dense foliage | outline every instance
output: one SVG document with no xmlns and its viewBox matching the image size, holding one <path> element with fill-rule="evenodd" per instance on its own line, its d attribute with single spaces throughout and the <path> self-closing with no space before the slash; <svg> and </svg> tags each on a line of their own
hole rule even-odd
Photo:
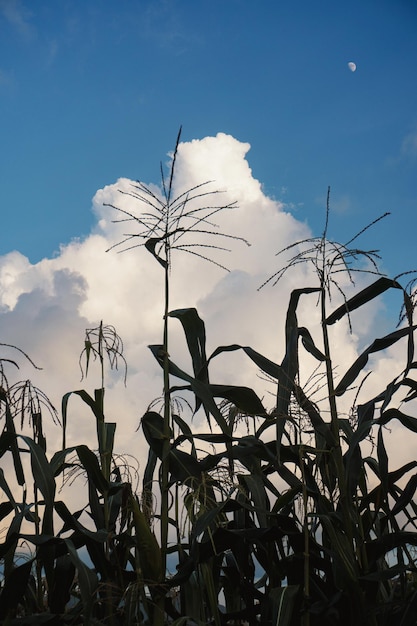
<svg viewBox="0 0 417 626">
<path fill-rule="evenodd" d="M 318 284 L 292 291 L 286 317 L 284 359 L 278 364 L 248 346 L 224 345 L 207 357 L 205 324 L 194 307 L 169 311 L 169 275 L 172 254 L 193 234 L 228 238 L 210 227 L 212 216 L 234 205 L 202 207 L 198 200 L 212 196 L 204 184 L 172 199 L 175 153 L 172 170 L 160 198 L 139 182 L 132 189 L 132 200 L 146 208 L 139 213 L 122 211 L 122 217 L 138 223 L 138 245 L 145 245 L 164 271 L 165 314 L 162 344 L 149 346 L 163 373 L 164 391 L 160 413 L 152 403 L 140 422 L 149 452 L 140 490 L 136 490 L 123 462 L 113 456 L 116 424 L 106 421 L 104 402 L 104 365 L 107 357 L 112 365 L 123 359 L 123 345 L 114 328 L 102 324 L 87 331 L 83 355 L 87 367 L 94 357 L 102 366 L 102 386 L 91 395 L 83 389 L 64 395 L 60 420 L 63 432 L 63 449 L 49 456 L 41 422 L 46 409 L 59 419 L 43 394 L 29 383 L 9 385 L 5 370 L 14 363 L 2 362 L 0 459 L 0 520 L 6 529 L 0 540 L 0 624 L 105 624 L 111 626 L 141 624 L 260 624 L 273 626 L 360 624 L 409 626 L 417 624 L 417 584 L 414 548 L 417 544 L 415 492 L 417 460 L 389 471 L 386 443 L 394 419 L 412 436 L 417 432 L 417 418 L 397 408 L 396 398 L 411 407 L 417 395 L 414 353 L 413 297 L 399 282 L 378 274 L 373 253 L 327 241 L 327 224 L 322 237 L 291 245 L 294 256 L 271 279 L 275 282 L 296 263 L 313 263 Z M 403 322 L 387 336 L 375 339 L 335 382 L 328 328 L 391 289 L 402 295 Z M 251 388 L 210 383 L 210 367 L 217 356 L 233 352 L 252 361 L 275 385 L 276 397 L 271 411 Z M 405 346 L 405 368 L 371 396 L 362 398 L 361 388 L 369 355 L 376 357 L 401 339 Z M 76 394 L 93 412 L 97 428 L 97 450 L 83 444 L 66 447 L 71 395 Z M 368 264 L 370 284 L 331 310 L 330 293 L 341 270 L 350 278 L 361 258 Z M 184 372 L 168 354 L 169 324 L 180 322 L 192 361 L 192 372 Z M 297 310 L 300 298 L 311 298 L 320 308 L 322 338 L 314 343 L 312 330 L 298 325 Z M 85 474 L 85 490 L 78 509 L 70 511 L 57 488 L 76 471 Z M 300 363 L 305 356 L 317 363 L 322 401 L 314 402 L 309 391 L 301 386 Z M 356 385 L 358 391 L 350 415 L 340 414 L 337 403 Z M 206 432 L 195 433 L 186 414 L 187 406 L 191 415 L 199 411 L 207 420 Z M 187 250 L 215 263 L 199 247 Z M 29 419 L 31 434 L 22 434 Z"/>
</svg>

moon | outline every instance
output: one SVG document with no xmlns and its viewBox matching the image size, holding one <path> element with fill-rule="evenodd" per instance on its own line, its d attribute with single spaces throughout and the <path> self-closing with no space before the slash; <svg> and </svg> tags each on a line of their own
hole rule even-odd
<svg viewBox="0 0 417 626">
<path fill-rule="evenodd" d="M 357 68 L 356 64 L 353 62 L 349 62 L 348 65 L 348 67 L 351 72 L 355 72 Z"/>
</svg>

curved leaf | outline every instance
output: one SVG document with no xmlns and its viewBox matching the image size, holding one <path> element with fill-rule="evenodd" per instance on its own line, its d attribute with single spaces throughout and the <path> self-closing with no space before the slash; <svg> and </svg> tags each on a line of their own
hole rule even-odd
<svg viewBox="0 0 417 626">
<path fill-rule="evenodd" d="M 317 348 L 311 335 L 307 328 L 303 327 L 299 327 L 298 331 L 300 338 L 301 336 L 302 343 L 306 350 L 314 357 L 321 362 L 326 361 L 325 355 Z"/>
<path fill-rule="evenodd" d="M 400 289 L 405 293 L 401 285 L 394 280 L 384 277 L 380 277 L 379 279 L 348 300 L 327 317 L 325 321 L 327 325 L 331 325 L 342 318 L 345 315 L 369 302 L 391 288 Z"/>
<path fill-rule="evenodd" d="M 179 319 L 183 327 L 190 355 L 192 359 L 194 377 L 204 381 L 208 382 L 207 362 L 206 353 L 206 335 L 204 322 L 200 317 L 196 308 L 187 308 L 183 309 L 179 309 L 169 312 L 168 316 Z"/>
<path fill-rule="evenodd" d="M 335 395 L 339 396 L 343 394 L 357 378 L 367 363 L 370 355 L 372 353 L 384 350 L 391 346 L 406 335 L 410 335 L 410 332 L 415 330 L 417 326 L 413 325 L 411 328 L 407 327 L 397 330 L 382 338 L 376 339 L 356 360 L 341 379 L 335 390 Z"/>
<path fill-rule="evenodd" d="M 207 414 L 211 414 L 215 419 L 218 425 L 225 434 L 230 435 L 231 428 L 224 418 L 215 401 L 209 385 L 192 377 L 178 367 L 168 358 L 169 373 L 189 383 L 189 387 L 193 392 L 201 401 Z M 148 345 L 149 349 L 151 350 L 159 364 L 163 367 L 164 363 L 164 359 L 161 355 L 161 350 L 163 350 L 163 346 L 159 345 Z"/>
<path fill-rule="evenodd" d="M 256 393 L 251 389 L 247 387 L 241 386 L 226 385 L 210 384 L 209 387 L 214 397 L 220 397 L 231 402 L 242 412 L 251 415 L 263 416 L 267 415 L 266 409 L 263 406 L 261 401 Z"/>
<path fill-rule="evenodd" d="M 160 237 L 156 238 L 151 238 L 146 241 L 145 244 L 146 249 L 150 252 L 161 265 L 166 269 L 168 268 L 168 264 L 166 260 L 161 257 L 157 254 L 156 249 L 157 244 L 158 244 L 166 238 L 167 237 Z"/>
<path fill-rule="evenodd" d="M 57 501 L 55 504 L 55 509 L 58 514 L 65 523 L 65 529 L 70 528 L 77 531 L 89 539 L 101 543 L 105 542 L 108 538 L 108 532 L 104 529 L 99 529 L 95 531 L 90 530 L 81 524 L 77 519 L 69 510 L 65 503 L 62 501 Z"/>
<path fill-rule="evenodd" d="M 417 418 L 407 415 L 403 413 L 397 409 L 393 408 L 385 411 L 382 414 L 375 422 L 376 424 L 385 425 L 393 419 L 397 419 L 404 427 L 413 432 L 417 433 Z"/>
<path fill-rule="evenodd" d="M 392 515 L 395 515 L 404 510 L 411 501 L 414 496 L 415 492 L 417 488 L 417 474 L 414 474 L 409 480 L 402 493 L 391 511 Z"/>
<path fill-rule="evenodd" d="M 164 421 L 161 415 L 160 415 L 154 411 L 147 411 L 143 416 L 141 422 L 142 430 L 149 445 L 156 455 L 160 458 L 162 458 L 163 450 L 163 443 L 165 439 L 164 430 Z"/>
</svg>

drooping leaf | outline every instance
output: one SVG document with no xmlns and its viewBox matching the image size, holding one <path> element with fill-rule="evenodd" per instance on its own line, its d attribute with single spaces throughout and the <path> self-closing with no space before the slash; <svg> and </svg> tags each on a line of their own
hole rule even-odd
<svg viewBox="0 0 417 626">
<path fill-rule="evenodd" d="M 6 495 L 10 504 L 15 508 L 16 508 L 16 503 L 12 491 L 9 486 L 4 475 L 4 472 L 2 468 L 0 468 L 0 487 Z"/>
<path fill-rule="evenodd" d="M 413 326 L 411 329 L 407 327 L 397 330 L 382 338 L 377 339 L 361 354 L 347 371 L 342 378 L 335 390 L 335 395 L 340 396 L 349 388 L 356 379 L 367 364 L 370 354 L 387 349 L 403 337 L 410 335 L 410 330 L 414 331 L 417 326 Z"/>
<path fill-rule="evenodd" d="M 410 531 L 397 531 L 397 532 L 381 535 L 376 538 L 366 542 L 365 545 L 369 561 L 369 568 L 373 567 L 377 560 L 389 553 L 392 550 L 396 548 L 408 545 L 413 546 L 417 546 L 417 533 Z"/>
<path fill-rule="evenodd" d="M 345 315 L 369 302 L 391 288 L 399 289 L 404 291 L 401 285 L 394 280 L 384 277 L 380 277 L 373 283 L 355 295 L 339 307 L 325 319 L 327 325 L 331 325 L 342 318 Z"/>
<path fill-rule="evenodd" d="M 81 524 L 78 520 L 76 516 L 71 513 L 64 502 L 58 500 L 55 504 L 55 509 L 57 513 L 66 524 L 66 529 L 70 528 L 75 530 L 82 535 L 94 541 L 101 543 L 105 542 L 108 538 L 108 534 L 104 527 L 95 531 L 89 529 Z"/>
<path fill-rule="evenodd" d="M 141 422 L 142 430 L 149 445 L 156 455 L 161 459 L 163 452 L 163 443 L 165 439 L 164 430 L 164 421 L 161 415 L 160 415 L 154 411 L 147 411 L 143 416 Z"/>
<path fill-rule="evenodd" d="M 316 405 L 310 400 L 299 385 L 294 385 L 295 396 L 299 404 L 300 408 L 306 412 L 315 431 L 321 435 L 327 444 L 331 447 L 335 445 L 334 436 L 328 423 L 324 421 L 319 412 Z"/>
<path fill-rule="evenodd" d="M 252 502 L 256 511 L 260 527 L 268 527 L 268 515 L 270 511 L 270 504 L 262 478 L 262 474 L 253 475 L 252 473 L 247 475 L 242 475 L 241 479 L 245 485 L 250 496 Z"/>
<path fill-rule="evenodd" d="M 411 501 L 416 491 L 417 487 L 417 474 L 414 474 L 409 480 L 402 493 L 400 497 L 399 497 L 391 511 L 392 515 L 395 515 L 402 511 L 404 511 L 406 507 Z"/>
<path fill-rule="evenodd" d="M 377 452 L 381 484 L 384 490 L 386 495 L 388 491 L 388 475 L 389 477 L 388 468 L 388 457 L 385 446 L 383 436 L 383 432 L 381 427 L 378 432 L 377 448 Z"/>
<path fill-rule="evenodd" d="M 5 541 L 0 544 L 0 559 L 4 559 L 4 570 L 5 576 L 7 576 L 8 570 L 14 568 L 14 553 L 18 543 L 20 529 L 24 518 L 25 512 L 24 507 L 15 509 L 15 514 L 8 527 Z"/>
<path fill-rule="evenodd" d="M 194 442 L 194 438 L 192 430 L 185 420 L 182 419 L 177 413 L 173 413 L 172 418 L 174 422 L 178 425 L 181 430 L 181 434 L 177 436 L 174 442 L 174 446 L 180 445 L 184 440 L 188 440 L 191 444 L 191 454 L 197 459 L 197 453 Z"/>
<path fill-rule="evenodd" d="M 156 250 L 156 246 L 160 243 L 166 238 L 164 237 L 157 237 L 155 238 L 150 238 L 145 242 L 145 246 L 146 248 L 162 266 L 165 269 L 167 269 L 168 265 L 167 261 L 157 254 Z"/>
<path fill-rule="evenodd" d="M 196 379 L 189 375 L 177 366 L 168 358 L 169 373 L 174 376 L 188 383 L 187 389 L 188 387 L 201 401 L 207 414 L 213 416 L 221 430 L 227 435 L 231 434 L 230 427 L 224 418 L 215 401 L 209 385 L 201 381 Z M 164 348 L 160 345 L 152 345 L 148 346 L 162 367 L 164 363 L 164 359 L 161 356 L 161 349 Z"/>
<path fill-rule="evenodd" d="M 171 478 L 173 482 L 178 482 L 185 485 L 196 485 L 196 480 L 199 484 L 201 480 L 202 471 L 200 462 L 192 455 L 172 447 L 169 454 L 169 467 L 171 474 Z"/>
<path fill-rule="evenodd" d="M 244 351 L 251 360 L 264 372 L 273 378 L 277 379 L 284 374 L 282 367 L 248 346 L 242 346 L 238 344 L 230 344 L 232 345 L 221 346 L 216 349 L 210 356 L 208 360 L 209 362 L 217 356 L 225 352 L 230 352 L 240 350 Z"/>
<path fill-rule="evenodd" d="M 305 348 L 313 357 L 322 362 L 324 362 L 326 359 L 325 355 L 317 348 L 311 335 L 307 328 L 303 327 L 299 327 L 298 330 L 299 336 L 301 337 L 302 343 Z"/>
<path fill-rule="evenodd" d="M 178 309 L 170 312 L 169 316 L 178 319 L 182 324 L 186 338 L 188 349 L 192 360 L 194 377 L 206 382 L 208 382 L 208 376 L 206 350 L 206 335 L 204 322 L 198 314 L 197 308 L 186 308 L 184 309 Z"/>
<path fill-rule="evenodd" d="M 110 486 L 108 482 L 105 478 L 100 467 L 97 457 L 86 445 L 77 445 L 75 448 L 80 461 L 89 478 L 100 493 L 104 494 L 108 490 Z"/>
<path fill-rule="evenodd" d="M 264 416 L 266 415 L 266 411 L 261 401 L 256 393 L 250 388 L 241 386 L 225 385 L 211 384 L 209 387 L 214 397 L 219 397 L 230 401 L 242 412 L 251 415 Z"/>
<path fill-rule="evenodd" d="M 5 428 L 1 437 L 2 443 L 5 444 L 5 449 L 11 449 L 15 472 L 17 481 L 20 486 L 24 485 L 25 479 L 23 467 L 17 443 L 17 438 L 14 422 L 7 397 L 4 390 L 0 390 L 1 394 L 0 399 L 5 402 Z"/>
<path fill-rule="evenodd" d="M 93 397 L 84 390 L 77 390 L 66 393 L 63 397 L 62 402 L 62 408 L 63 420 L 67 421 L 68 402 L 71 395 L 78 395 L 83 401 L 88 406 L 89 406 L 97 420 L 104 421 L 104 418 L 102 406 L 102 400 L 100 396 Z M 96 392 L 97 395 L 97 389 Z"/>
<path fill-rule="evenodd" d="M 417 433 L 417 418 L 407 415 L 397 409 L 393 408 L 385 411 L 382 414 L 375 422 L 376 423 L 381 425 L 385 425 L 393 419 L 397 419 L 403 426 L 412 432 Z"/>
</svg>

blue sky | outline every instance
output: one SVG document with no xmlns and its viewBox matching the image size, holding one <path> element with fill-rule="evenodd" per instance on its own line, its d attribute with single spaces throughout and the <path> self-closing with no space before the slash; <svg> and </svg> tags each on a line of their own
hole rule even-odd
<svg viewBox="0 0 417 626">
<path fill-rule="evenodd" d="M 260 181 L 266 194 L 284 202 L 298 220 L 307 221 L 316 235 L 321 232 L 327 186 L 331 185 L 333 212 L 330 235 L 342 240 L 385 211 L 394 213 L 362 243 L 382 249 L 387 270 L 392 274 L 414 267 L 417 195 L 417 3 L 413 0 L 294 1 L 204 0 L 122 0 L 56 1 L 0 0 L 0 175 L 2 214 L 1 254 L 17 249 L 34 262 L 54 255 L 61 244 L 88 234 L 94 222 L 90 201 L 97 190 L 122 176 L 157 183 L 159 163 L 172 147 L 180 123 L 185 142 L 223 132 L 252 145 L 247 157 L 255 178 Z M 348 61 L 357 63 L 356 73 L 349 70 Z"/>
</svg>

